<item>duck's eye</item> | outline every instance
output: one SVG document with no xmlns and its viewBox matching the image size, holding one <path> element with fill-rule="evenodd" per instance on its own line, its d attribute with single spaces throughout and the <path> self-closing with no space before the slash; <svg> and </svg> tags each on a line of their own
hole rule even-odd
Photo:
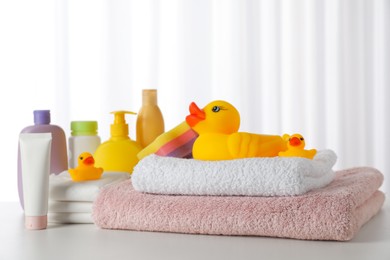
<svg viewBox="0 0 390 260">
<path fill-rule="evenodd" d="M 212 109 L 213 112 L 218 112 L 222 109 L 218 106 L 214 106 Z"/>
<path fill-rule="evenodd" d="M 80 160 L 84 160 L 83 159 L 82 155 L 81 157 L 79 157 Z"/>
<path fill-rule="evenodd" d="M 299 139 L 302 141 L 305 139 L 302 137 Z"/>
</svg>

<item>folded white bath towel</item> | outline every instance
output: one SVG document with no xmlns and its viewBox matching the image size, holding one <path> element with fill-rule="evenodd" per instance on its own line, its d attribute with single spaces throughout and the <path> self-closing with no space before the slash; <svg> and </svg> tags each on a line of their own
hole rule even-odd
<svg viewBox="0 0 390 260">
<path fill-rule="evenodd" d="M 73 224 L 88 224 L 93 223 L 92 214 L 93 213 L 50 213 L 49 211 L 48 216 L 48 222 L 53 223 Z"/>
<path fill-rule="evenodd" d="M 71 201 L 56 201 L 50 200 L 48 206 L 48 212 L 53 213 L 90 213 L 92 212 L 92 208 L 93 202 L 87 202 L 81 201 L 83 202 Z"/>
<path fill-rule="evenodd" d="M 127 173 L 123 172 L 104 172 L 101 178 L 97 180 L 78 182 L 73 182 L 67 170 L 58 175 L 50 175 L 49 188 L 49 199 L 55 201 L 83 201 L 90 202 L 94 201 L 99 191 L 102 187 L 128 179 L 131 176 Z"/>
<path fill-rule="evenodd" d="M 336 154 L 330 150 L 318 151 L 313 160 L 295 157 L 250 158 L 220 161 L 206 161 L 157 156 L 153 154 L 141 160 L 135 167 L 132 176 L 132 183 L 135 190 L 148 193 L 167 194 L 200 195 L 233 195 L 256 196 L 286 196 L 303 194 L 315 188 L 323 187 L 330 183 L 334 177 L 333 167 L 337 159 Z"/>
</svg>

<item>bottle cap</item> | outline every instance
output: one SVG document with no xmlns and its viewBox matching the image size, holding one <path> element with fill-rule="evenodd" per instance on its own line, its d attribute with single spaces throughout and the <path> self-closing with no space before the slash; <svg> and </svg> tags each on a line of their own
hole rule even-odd
<svg viewBox="0 0 390 260">
<path fill-rule="evenodd" d="M 25 216 L 25 225 L 26 229 L 35 230 L 39 230 L 48 228 L 47 227 L 47 215 L 43 216 Z"/>
<path fill-rule="evenodd" d="M 51 119 L 50 116 L 50 110 L 35 110 L 33 111 L 34 117 L 34 123 L 35 125 L 50 124 Z"/>
<path fill-rule="evenodd" d="M 72 121 L 71 124 L 71 135 L 74 136 L 97 135 L 98 124 L 97 121 Z"/>
<path fill-rule="evenodd" d="M 157 105 L 157 89 L 143 89 L 142 92 L 142 103 L 145 105 Z"/>
<path fill-rule="evenodd" d="M 125 114 L 131 114 L 136 115 L 136 113 L 129 111 L 114 111 L 110 113 L 113 114 L 114 114 L 114 122 L 115 123 L 111 124 L 111 137 L 122 137 L 129 138 L 129 134 L 128 125 L 126 122 L 125 118 Z"/>
</svg>

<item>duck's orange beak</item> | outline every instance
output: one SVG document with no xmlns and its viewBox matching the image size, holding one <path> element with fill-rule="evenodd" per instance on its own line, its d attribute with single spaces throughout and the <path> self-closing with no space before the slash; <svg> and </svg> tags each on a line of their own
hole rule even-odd
<svg viewBox="0 0 390 260">
<path fill-rule="evenodd" d="M 189 107 L 190 115 L 189 114 L 186 118 L 186 121 L 190 127 L 194 127 L 197 123 L 205 119 L 206 117 L 204 110 L 200 109 L 194 102 L 192 102 Z"/>
<path fill-rule="evenodd" d="M 301 140 L 297 137 L 292 137 L 289 142 L 290 142 L 290 145 L 293 146 L 299 146 L 301 144 Z"/>
<path fill-rule="evenodd" d="M 92 156 L 88 156 L 90 157 L 85 158 L 83 162 L 85 165 L 93 165 L 95 162 L 93 157 Z"/>
</svg>

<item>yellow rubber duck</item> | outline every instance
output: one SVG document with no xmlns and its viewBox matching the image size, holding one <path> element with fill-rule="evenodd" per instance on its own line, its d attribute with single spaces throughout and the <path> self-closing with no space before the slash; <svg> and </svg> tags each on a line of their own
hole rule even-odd
<svg viewBox="0 0 390 260">
<path fill-rule="evenodd" d="M 68 170 L 71 176 L 72 180 L 77 182 L 82 181 L 96 180 L 100 178 L 103 172 L 103 168 L 100 168 L 94 167 L 95 160 L 91 154 L 87 152 L 86 152 L 79 154 L 78 161 L 78 165 L 76 168 Z"/>
<path fill-rule="evenodd" d="M 285 151 L 279 152 L 279 156 L 284 157 L 301 157 L 309 159 L 313 159 L 316 154 L 316 149 L 307 150 L 303 149 L 305 148 L 305 140 L 301 134 L 295 134 L 291 135 L 285 134 L 284 136 L 283 134 L 283 138 L 287 143 L 287 150 Z"/>
<path fill-rule="evenodd" d="M 186 121 L 191 128 L 199 134 L 193 145 L 193 158 L 203 160 L 225 160 L 241 158 L 256 157 L 272 157 L 277 156 L 280 151 L 286 150 L 286 144 L 281 136 L 273 135 L 264 135 L 242 132 L 238 132 L 240 124 L 240 117 L 239 113 L 235 107 L 226 101 L 218 100 L 210 103 L 201 109 L 193 102 L 189 106 L 190 114 L 186 117 Z"/>
</svg>

